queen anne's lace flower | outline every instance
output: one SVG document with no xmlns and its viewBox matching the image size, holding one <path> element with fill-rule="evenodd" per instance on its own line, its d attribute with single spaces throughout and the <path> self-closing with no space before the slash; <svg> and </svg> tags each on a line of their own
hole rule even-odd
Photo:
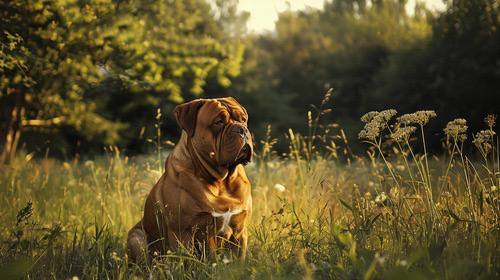
<svg viewBox="0 0 500 280">
<path fill-rule="evenodd" d="M 431 110 L 426 110 L 422 111 L 418 111 L 410 114 L 405 114 L 398 118 L 398 121 L 403 124 L 411 124 L 426 125 L 431 118 L 435 118 L 437 116 L 435 112 Z"/>
<path fill-rule="evenodd" d="M 478 132 L 474 138 L 473 142 L 479 150 L 480 149 L 483 153 L 487 154 L 492 150 L 493 146 L 492 147 L 493 138 L 496 133 L 494 131 L 490 130 L 483 130 L 479 132 Z"/>
<path fill-rule="evenodd" d="M 406 126 L 404 127 L 397 127 L 393 133 L 391 134 L 391 138 L 396 141 L 400 142 L 403 141 L 407 141 L 412 134 L 416 131 L 416 127 L 410 126 Z"/>
<path fill-rule="evenodd" d="M 467 138 L 467 131 L 468 127 L 465 119 L 459 118 L 449 122 L 448 123 L 444 129 L 445 134 L 449 137 L 456 139 L 460 141 L 465 141 Z"/>
<path fill-rule="evenodd" d="M 394 117 L 397 113 L 397 111 L 393 109 L 388 109 L 380 112 L 374 111 L 369 112 L 362 116 L 361 119 L 365 124 L 364 128 L 360 132 L 358 135 L 358 139 L 367 139 L 371 141 L 375 141 L 379 136 L 382 130 L 387 127 L 387 124 L 393 116 Z"/>
<path fill-rule="evenodd" d="M 496 117 L 498 117 L 494 114 L 490 114 L 486 116 L 484 120 L 485 122 L 491 130 L 495 125 L 496 121 Z"/>
</svg>

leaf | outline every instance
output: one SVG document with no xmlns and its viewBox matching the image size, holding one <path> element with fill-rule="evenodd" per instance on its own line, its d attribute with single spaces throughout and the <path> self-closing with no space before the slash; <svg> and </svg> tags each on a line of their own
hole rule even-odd
<svg viewBox="0 0 500 280">
<path fill-rule="evenodd" d="M 339 200 L 341 204 L 352 212 L 354 212 L 353 208 L 346 202 L 340 198 L 339 199 Z"/>
</svg>

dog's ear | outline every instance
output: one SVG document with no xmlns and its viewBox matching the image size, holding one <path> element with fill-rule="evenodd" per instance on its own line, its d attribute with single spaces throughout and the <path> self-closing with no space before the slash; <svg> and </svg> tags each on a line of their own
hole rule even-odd
<svg viewBox="0 0 500 280">
<path fill-rule="evenodd" d="M 191 138 L 194 134 L 196 126 L 198 112 L 205 102 L 205 100 L 201 99 L 197 99 L 195 100 L 181 104 L 175 107 L 174 112 L 177 122 L 182 129 L 186 131 Z"/>
</svg>

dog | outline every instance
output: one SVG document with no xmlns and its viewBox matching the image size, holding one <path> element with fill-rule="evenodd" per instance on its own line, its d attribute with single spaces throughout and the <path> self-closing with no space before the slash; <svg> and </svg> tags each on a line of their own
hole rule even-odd
<svg viewBox="0 0 500 280">
<path fill-rule="evenodd" d="M 176 251 L 181 246 L 194 249 L 199 252 L 208 252 L 213 255 L 220 247 L 227 248 L 244 259 L 246 255 L 248 240 L 247 222 L 251 216 L 252 206 L 251 185 L 245 172 L 244 165 L 251 161 L 253 153 L 252 137 L 247 125 L 248 121 L 248 114 L 245 108 L 232 97 L 213 99 L 197 99 L 177 106 L 174 110 L 175 117 L 182 130 L 180 139 L 166 159 L 165 171 L 150 192 L 146 200 L 142 219 L 128 232 L 127 248 L 129 257 L 133 262 L 159 254 L 164 254 L 169 250 Z"/>
</svg>

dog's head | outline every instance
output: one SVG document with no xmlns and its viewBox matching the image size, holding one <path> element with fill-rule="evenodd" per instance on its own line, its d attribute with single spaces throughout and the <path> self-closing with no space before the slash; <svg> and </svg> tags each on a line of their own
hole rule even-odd
<svg viewBox="0 0 500 280">
<path fill-rule="evenodd" d="M 197 153 L 209 158 L 215 165 L 230 168 L 240 164 L 245 164 L 250 161 L 253 153 L 253 143 L 251 135 L 247 125 L 248 119 L 248 115 L 246 109 L 230 96 L 226 98 L 210 99 L 198 99 L 179 105 L 175 109 L 175 116 L 180 127 L 186 132 L 188 137 Z"/>
</svg>

